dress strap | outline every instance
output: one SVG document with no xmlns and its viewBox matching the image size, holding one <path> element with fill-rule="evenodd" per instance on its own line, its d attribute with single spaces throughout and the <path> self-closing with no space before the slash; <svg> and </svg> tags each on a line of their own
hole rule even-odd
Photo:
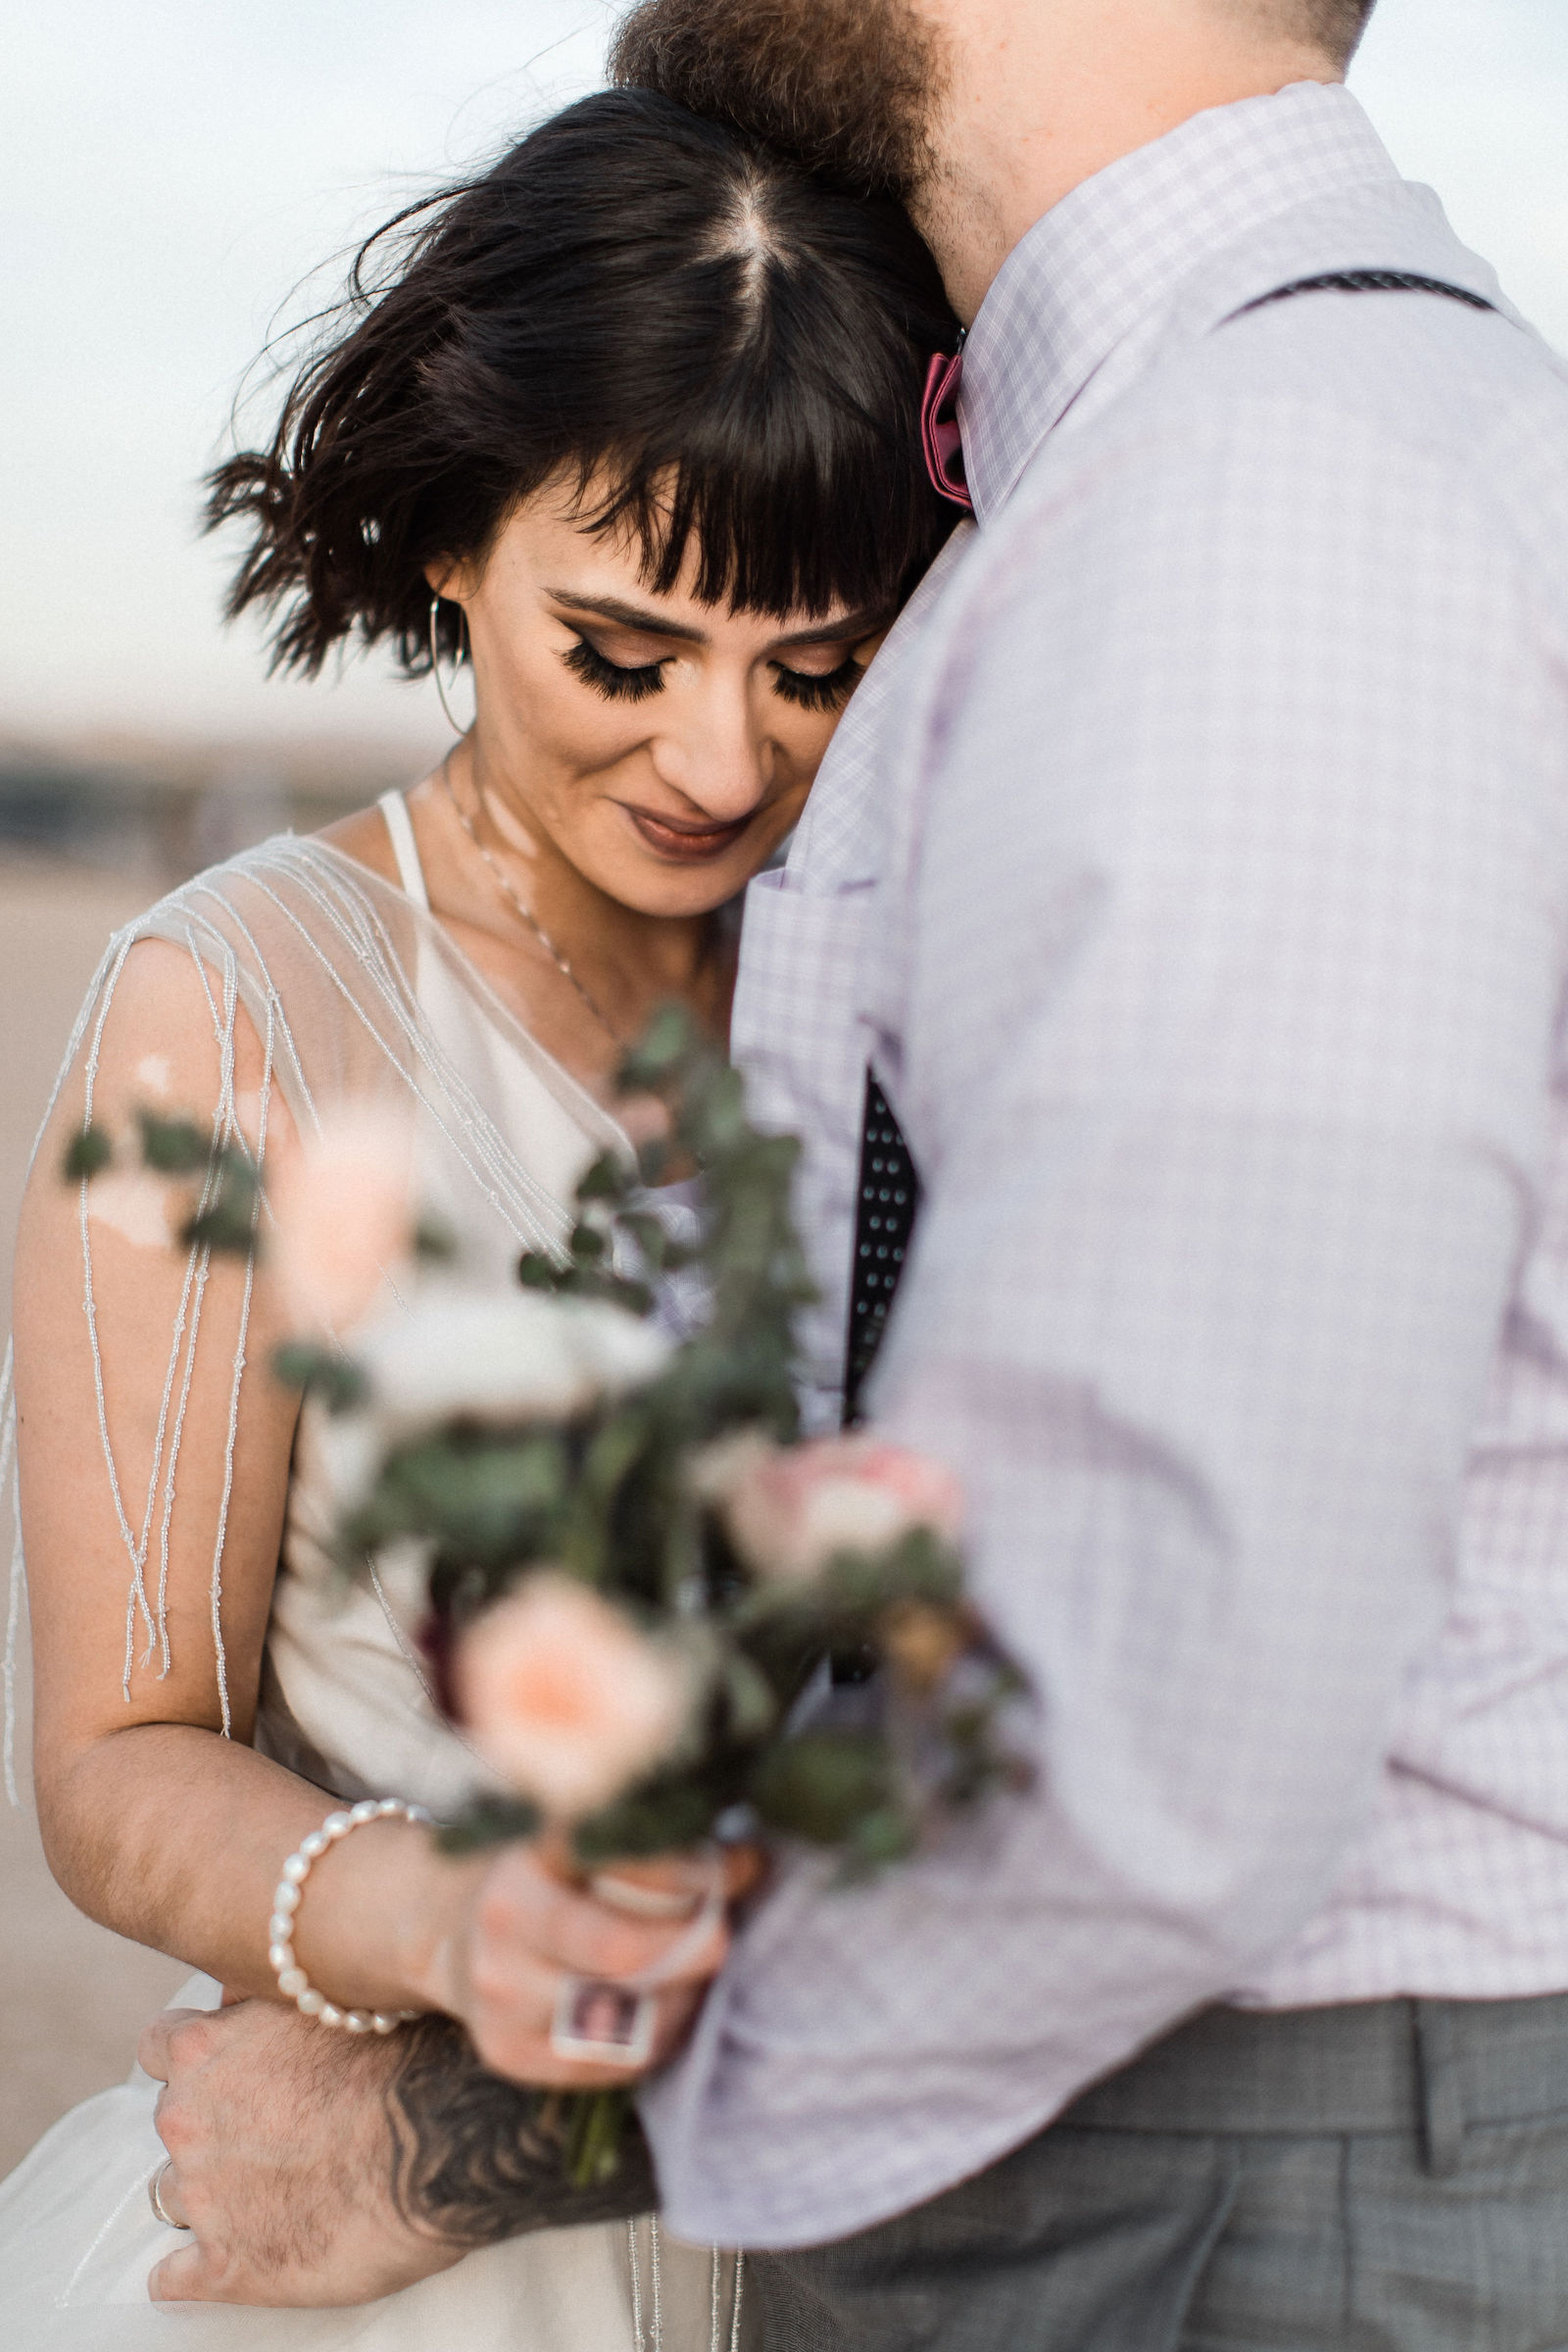
<svg viewBox="0 0 1568 2352">
<path fill-rule="evenodd" d="M 390 789 L 379 797 L 377 804 L 385 822 L 403 890 L 410 899 L 426 912 L 430 912 L 430 901 L 413 826 L 404 794 L 396 789 Z"/>
</svg>

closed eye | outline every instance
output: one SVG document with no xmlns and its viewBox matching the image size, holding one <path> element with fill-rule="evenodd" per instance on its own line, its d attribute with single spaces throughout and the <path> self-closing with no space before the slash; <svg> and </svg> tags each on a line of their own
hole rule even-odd
<svg viewBox="0 0 1568 2352">
<path fill-rule="evenodd" d="M 628 666 L 611 662 L 586 636 L 578 634 L 575 644 L 562 656 L 567 667 L 606 699 L 637 703 L 662 690 L 663 670 L 672 655 L 647 664 Z"/>
<path fill-rule="evenodd" d="M 862 666 L 851 655 L 834 670 L 823 673 L 809 673 L 793 669 L 781 662 L 773 662 L 775 691 L 784 699 L 806 710 L 819 711 L 838 710 L 849 698 L 862 674 Z"/>
</svg>

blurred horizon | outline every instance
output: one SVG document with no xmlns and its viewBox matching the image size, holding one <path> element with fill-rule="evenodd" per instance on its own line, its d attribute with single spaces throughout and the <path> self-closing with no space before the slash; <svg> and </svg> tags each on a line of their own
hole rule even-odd
<svg viewBox="0 0 1568 2352">
<path fill-rule="evenodd" d="M 0 581 L 0 769 L 142 769 L 200 757 L 208 777 L 272 765 L 277 793 L 338 762 L 343 792 L 421 769 L 448 738 L 429 687 L 397 681 L 384 655 L 352 661 L 317 684 L 268 677 L 259 627 L 222 628 L 220 606 L 231 550 L 197 534 L 201 476 L 225 449 L 236 397 L 253 435 L 266 430 L 274 379 L 259 360 L 269 336 L 336 298 L 355 242 L 401 205 L 483 161 L 507 138 L 600 81 L 612 0 L 450 0 L 439 15 L 396 0 L 278 0 L 263 15 L 159 0 L 131 14 L 108 0 L 60 0 L 51 11 L 12 11 L 0 183 L 10 232 L 0 259 L 8 330 L 0 360 L 8 416 L 0 470 L 8 558 Z M 1439 187 L 1461 233 L 1496 264 L 1511 294 L 1560 347 L 1568 346 L 1568 14 L 1559 0 L 1382 0 L 1351 80 L 1404 171 Z"/>
</svg>

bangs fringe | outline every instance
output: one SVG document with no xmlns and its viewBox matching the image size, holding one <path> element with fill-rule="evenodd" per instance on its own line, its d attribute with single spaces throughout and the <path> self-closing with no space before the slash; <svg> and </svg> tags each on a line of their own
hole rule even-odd
<svg viewBox="0 0 1568 2352">
<path fill-rule="evenodd" d="M 884 448 L 872 464 L 870 449 L 845 450 L 839 466 L 823 465 L 834 453 L 808 446 L 782 450 L 760 435 L 745 451 L 659 453 L 592 468 L 579 487 L 577 510 L 584 527 L 596 536 L 627 535 L 641 548 L 643 580 L 652 595 L 671 594 L 690 570 L 691 593 L 703 604 L 776 617 L 873 609 L 901 600 L 941 541 L 923 482 L 912 481 L 902 495 Z M 614 486 L 602 490 L 607 471 Z"/>
</svg>

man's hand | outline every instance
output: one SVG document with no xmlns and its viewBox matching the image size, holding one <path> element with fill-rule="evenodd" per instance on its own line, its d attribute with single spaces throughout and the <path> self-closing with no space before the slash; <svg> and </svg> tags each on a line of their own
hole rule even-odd
<svg viewBox="0 0 1568 2352">
<path fill-rule="evenodd" d="M 468 2251 L 537 2229 L 623 2218 L 653 2209 L 658 2196 L 647 2146 L 634 2118 L 627 2119 L 616 2176 L 591 2191 L 570 2186 L 561 2107 L 487 2072 L 455 2023 L 433 2016 L 383 2039 L 335 2034 L 271 2001 L 250 2000 L 213 2013 L 169 2010 L 147 2027 L 138 2055 L 145 2070 L 164 2082 L 156 2122 L 172 2160 L 159 2188 L 166 2211 L 192 2229 L 191 2239 L 158 2265 L 149 2283 L 152 2298 L 273 2306 L 328 2307 L 371 2302 L 451 2266 Z"/>
<path fill-rule="evenodd" d="M 138 2053 L 144 2070 L 164 2082 L 155 2120 L 172 2161 L 159 2191 L 167 2212 L 191 2228 L 192 2237 L 158 2265 L 148 2284 L 153 2299 L 284 2306 L 331 2306 L 368 2302 L 452 2265 L 466 2250 L 402 2211 L 394 2191 L 399 2157 L 390 2103 L 397 2075 L 408 2059 L 397 2035 L 384 2040 L 326 2031 L 273 2001 L 250 2000 L 216 2012 L 168 2010 L 145 2029 Z"/>
<path fill-rule="evenodd" d="M 145 2031 L 139 2054 L 144 2069 L 163 2082 L 156 2124 L 172 2160 L 159 2184 L 162 2204 L 193 2236 L 156 2268 L 149 2285 L 154 2299 L 325 2308 L 373 2301 L 449 2267 L 471 2249 L 534 2230 L 636 2215 L 658 2203 L 650 2156 L 634 2116 L 627 2119 L 615 2177 L 591 2191 L 569 2183 L 564 2105 L 546 2092 L 629 2084 L 637 2071 L 562 2058 L 549 2038 L 563 1976 L 621 1981 L 648 1973 L 657 1979 L 658 2026 L 649 2064 L 658 2065 L 677 2046 L 728 1946 L 723 1907 L 757 1876 L 756 1855 L 731 1854 L 719 1865 L 673 1859 L 618 1866 L 596 1896 L 552 1854 L 523 1846 L 506 1848 L 481 1874 L 433 1963 L 431 1996 L 466 2020 L 435 2014 L 383 2039 L 330 2031 L 274 2001 L 247 2000 L 216 2012 L 167 2011 Z"/>
</svg>

